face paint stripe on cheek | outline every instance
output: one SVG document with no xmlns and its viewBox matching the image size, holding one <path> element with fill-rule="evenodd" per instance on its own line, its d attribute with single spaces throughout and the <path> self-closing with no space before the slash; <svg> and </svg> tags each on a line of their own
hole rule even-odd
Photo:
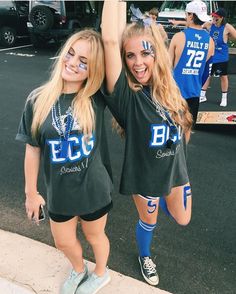
<svg viewBox="0 0 236 294">
<path fill-rule="evenodd" d="M 155 58 L 155 55 L 153 47 L 151 43 L 147 41 L 142 41 L 142 45 L 144 49 L 150 51 L 150 55 L 154 58 Z"/>
<path fill-rule="evenodd" d="M 87 65 L 86 65 L 82 63 L 81 62 L 78 66 L 78 70 L 81 69 L 88 71 L 87 70 Z"/>
</svg>

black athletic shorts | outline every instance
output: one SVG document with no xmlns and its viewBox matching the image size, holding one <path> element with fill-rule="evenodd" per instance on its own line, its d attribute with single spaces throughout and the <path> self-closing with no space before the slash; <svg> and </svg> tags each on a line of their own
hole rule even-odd
<svg viewBox="0 0 236 294">
<path fill-rule="evenodd" d="M 196 123 L 197 119 L 197 118 L 199 107 L 199 97 L 194 97 L 186 99 L 186 101 L 189 107 L 189 110 L 192 115 L 193 121 L 193 127 L 192 125 L 193 129 Z"/>
<path fill-rule="evenodd" d="M 82 220 L 87 221 L 93 221 L 98 219 L 102 217 L 106 214 L 112 209 L 113 205 L 112 200 L 108 205 L 94 212 L 89 214 L 81 215 L 79 216 Z M 71 219 L 76 216 L 71 216 L 65 215 L 55 214 L 49 211 L 48 212 L 50 219 L 54 221 L 55 222 L 65 222 Z"/>
<path fill-rule="evenodd" d="M 212 65 L 211 74 L 209 75 L 214 76 L 212 75 L 219 76 L 228 75 L 228 60 L 227 62 L 213 63 Z"/>
</svg>

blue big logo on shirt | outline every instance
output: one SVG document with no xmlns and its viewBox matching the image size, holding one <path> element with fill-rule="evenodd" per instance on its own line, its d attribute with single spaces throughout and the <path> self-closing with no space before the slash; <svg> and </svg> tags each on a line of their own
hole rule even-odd
<svg viewBox="0 0 236 294">
<path fill-rule="evenodd" d="M 164 124 L 152 124 L 151 127 L 151 134 L 152 134 L 149 146 L 152 147 L 157 147 L 165 145 L 168 139 L 170 139 L 175 143 L 179 142 L 181 139 L 181 127 L 179 126 L 178 125 L 177 130 L 173 135 L 171 129 L 172 128 L 174 128 L 176 131 L 176 127 L 174 126 L 169 127 L 168 125 Z"/>
<path fill-rule="evenodd" d="M 60 139 L 52 140 L 48 140 L 46 141 L 50 148 L 50 158 L 52 163 L 57 163 L 74 162 L 79 161 L 89 156 L 93 148 L 94 148 L 95 140 L 94 136 L 86 137 L 83 135 L 73 135 L 68 138 L 68 153 L 67 151 L 68 156 L 66 157 L 62 156 L 61 153 L 60 146 L 61 148 L 61 141 Z"/>
</svg>

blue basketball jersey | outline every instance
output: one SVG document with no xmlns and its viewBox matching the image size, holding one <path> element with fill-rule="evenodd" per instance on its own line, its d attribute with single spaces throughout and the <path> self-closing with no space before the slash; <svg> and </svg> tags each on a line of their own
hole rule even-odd
<svg viewBox="0 0 236 294">
<path fill-rule="evenodd" d="M 225 30 L 225 25 L 218 27 L 213 24 L 212 23 L 210 31 L 210 35 L 213 39 L 215 44 L 215 53 L 213 57 L 213 63 L 227 62 L 229 59 L 229 52 L 227 43 L 224 42 L 223 36 L 224 28 Z"/>
<path fill-rule="evenodd" d="M 179 87 L 182 96 L 186 99 L 195 97 L 199 97 L 202 85 L 202 78 L 206 62 L 209 46 L 210 36 L 207 31 L 192 28 L 188 28 L 183 31 L 186 39 L 184 48 L 180 58 L 173 72 L 175 81 Z"/>
</svg>

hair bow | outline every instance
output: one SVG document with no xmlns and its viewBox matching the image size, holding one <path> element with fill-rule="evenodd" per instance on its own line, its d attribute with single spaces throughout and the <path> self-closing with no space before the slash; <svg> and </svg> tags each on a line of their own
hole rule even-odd
<svg viewBox="0 0 236 294">
<path fill-rule="evenodd" d="M 148 17 L 149 18 L 144 17 L 142 13 L 139 8 L 135 8 L 133 4 L 131 4 L 130 9 L 132 14 L 131 17 L 131 21 L 136 22 L 138 22 L 144 25 L 145 26 L 150 26 L 152 22 L 152 19 Z"/>
</svg>

